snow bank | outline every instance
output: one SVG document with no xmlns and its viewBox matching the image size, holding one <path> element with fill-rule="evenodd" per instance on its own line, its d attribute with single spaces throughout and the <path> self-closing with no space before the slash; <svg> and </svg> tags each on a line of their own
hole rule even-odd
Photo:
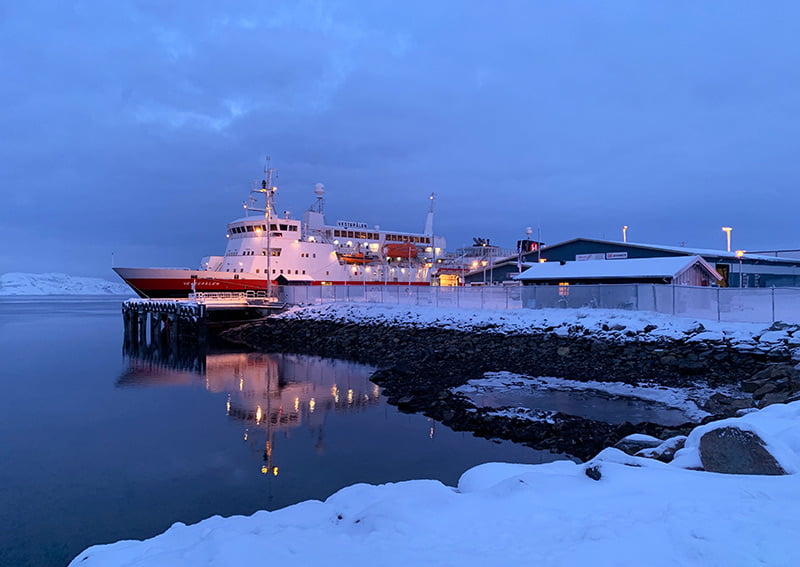
<svg viewBox="0 0 800 567">
<path fill-rule="evenodd" d="M 639 341 L 656 341 L 660 339 L 679 339 L 712 343 L 723 343 L 747 350 L 759 349 L 768 350 L 781 343 L 785 344 L 789 342 L 797 327 L 788 326 L 784 329 L 770 330 L 764 324 L 720 322 L 679 317 L 649 312 L 602 309 L 556 309 L 478 310 L 378 304 L 342 303 L 331 303 L 315 306 L 293 308 L 278 316 L 287 319 L 316 320 L 373 325 L 389 325 L 402 328 L 437 328 L 474 332 L 527 334 L 550 332 L 563 337 L 577 337 L 589 335 L 616 342 Z"/>
<path fill-rule="evenodd" d="M 300 565 L 331 565 L 368 566 L 449 565 L 470 566 L 534 564 L 553 566 L 595 565 L 600 566 L 784 566 L 800 564 L 800 546 L 795 545 L 796 510 L 800 503 L 800 475 L 775 476 L 727 475 L 695 471 L 606 449 L 591 462 L 584 465 L 563 461 L 541 465 L 487 463 L 465 472 L 456 489 L 428 479 L 376 486 L 360 484 L 343 489 L 323 502 L 310 501 L 273 512 L 259 512 L 249 517 L 211 518 L 190 527 L 178 523 L 161 535 L 146 541 L 126 541 L 90 548 L 74 559 L 72 566 L 216 566 L 261 562 Z M 756 428 L 768 443 L 788 452 L 784 457 L 797 459 L 800 452 L 800 403 L 771 407 L 728 422 Z M 592 465 L 603 472 L 598 481 L 588 477 L 585 470 Z M 684 453 L 690 455 L 693 444 L 691 435 Z"/>
<path fill-rule="evenodd" d="M 132 291 L 126 284 L 119 282 L 113 282 L 99 278 L 81 277 L 57 273 L 32 274 L 28 273 L 5 273 L 0 276 L 0 296 L 21 295 L 132 295 Z"/>
</svg>

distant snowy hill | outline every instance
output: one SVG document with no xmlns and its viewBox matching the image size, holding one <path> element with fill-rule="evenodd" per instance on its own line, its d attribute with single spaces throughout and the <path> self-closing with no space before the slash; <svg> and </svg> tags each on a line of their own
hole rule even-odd
<svg viewBox="0 0 800 567">
<path fill-rule="evenodd" d="M 129 287 L 121 282 L 112 282 L 101 278 L 81 277 L 57 273 L 34 274 L 30 273 L 11 273 L 0 274 L 0 296 L 21 295 L 135 295 Z"/>
</svg>

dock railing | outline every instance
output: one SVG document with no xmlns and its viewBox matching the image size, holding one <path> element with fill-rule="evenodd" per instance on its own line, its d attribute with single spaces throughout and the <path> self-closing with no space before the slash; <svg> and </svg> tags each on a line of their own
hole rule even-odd
<svg viewBox="0 0 800 567">
<path fill-rule="evenodd" d="M 278 301 L 296 305 L 310 305 L 334 302 L 356 302 L 472 309 L 487 309 L 600 308 L 655 312 L 679 316 L 730 322 L 770 323 L 776 321 L 800 324 L 800 288 L 727 288 L 648 284 L 597 284 L 599 285 L 493 286 L 459 287 L 384 285 L 304 286 L 278 286 Z"/>
</svg>

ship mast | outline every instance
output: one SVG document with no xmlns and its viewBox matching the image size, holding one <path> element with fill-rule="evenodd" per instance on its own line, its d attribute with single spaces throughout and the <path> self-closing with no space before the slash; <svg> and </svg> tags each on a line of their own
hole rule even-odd
<svg viewBox="0 0 800 567">
<path fill-rule="evenodd" d="M 271 157 L 267 155 L 264 173 L 264 178 L 261 182 L 261 188 L 250 192 L 263 194 L 265 199 L 265 205 L 264 212 L 266 221 L 267 243 L 266 257 L 267 257 L 266 275 L 267 291 L 267 296 L 271 298 L 272 290 L 271 265 L 271 258 L 272 254 L 271 247 L 271 218 L 274 205 L 273 201 L 275 192 L 277 191 L 277 187 L 272 184 L 275 176 L 275 169 L 270 167 L 269 168 Z"/>
</svg>

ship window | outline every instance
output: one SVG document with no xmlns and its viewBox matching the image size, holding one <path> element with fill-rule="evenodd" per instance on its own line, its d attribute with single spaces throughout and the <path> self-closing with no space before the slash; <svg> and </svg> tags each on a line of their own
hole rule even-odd
<svg viewBox="0 0 800 567">
<path fill-rule="evenodd" d="M 297 231 L 298 229 L 297 225 L 289 225 L 289 231 Z"/>
<path fill-rule="evenodd" d="M 295 275 L 298 275 L 299 271 L 297 270 L 295 270 Z"/>
<path fill-rule="evenodd" d="M 255 272 L 258 274 L 259 272 L 260 274 L 260 270 L 257 268 Z"/>
<path fill-rule="evenodd" d="M 262 231 L 266 231 L 267 229 L 266 225 L 261 225 L 260 227 Z"/>
<path fill-rule="evenodd" d="M 280 273 L 283 274 L 283 269 L 280 269 Z"/>
<path fill-rule="evenodd" d="M 275 249 L 271 249 L 271 256 L 275 257 L 276 256 L 280 256 L 281 254 L 281 249 L 279 248 L 273 248 Z"/>
<path fill-rule="evenodd" d="M 275 224 L 270 224 L 270 230 L 274 231 L 277 230 L 277 225 Z"/>
<path fill-rule="evenodd" d="M 352 238 L 356 237 L 353 235 L 355 235 L 354 231 L 347 231 L 347 236 L 348 238 Z"/>
<path fill-rule="evenodd" d="M 314 258 L 316 258 L 316 254 L 314 252 L 313 257 Z"/>
<path fill-rule="evenodd" d="M 239 277 L 238 275 L 234 275 L 234 279 L 237 279 L 238 281 Z"/>
<path fill-rule="evenodd" d="M 306 275 L 304 274 L 306 274 L 306 270 L 302 270 L 302 274 Z"/>
<path fill-rule="evenodd" d="M 253 232 L 253 226 L 251 225 L 247 225 L 246 227 L 246 231 L 249 232 Z"/>
<path fill-rule="evenodd" d="M 280 224 L 279 227 L 280 230 L 284 231 L 288 230 L 288 228 L 286 224 Z"/>
<path fill-rule="evenodd" d="M 272 232 L 271 236 L 276 237 L 281 237 L 283 236 L 282 233 L 278 232 Z"/>
<path fill-rule="evenodd" d="M 272 269 L 272 273 L 275 274 L 276 273 L 276 269 Z"/>
</svg>

